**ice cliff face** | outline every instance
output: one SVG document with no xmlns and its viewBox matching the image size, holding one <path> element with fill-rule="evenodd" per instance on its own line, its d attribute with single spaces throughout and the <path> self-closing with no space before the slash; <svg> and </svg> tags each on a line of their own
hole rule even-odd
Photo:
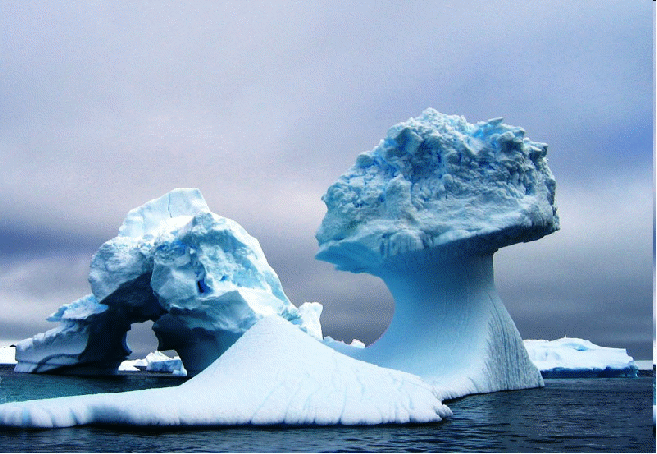
<svg viewBox="0 0 657 454">
<path fill-rule="evenodd" d="M 117 317 L 106 305 L 100 304 L 94 295 L 88 295 L 74 302 L 62 306 L 46 320 L 60 323 L 57 327 L 16 344 L 16 361 L 15 372 L 43 372 L 75 369 L 76 374 L 112 374 L 130 352 L 125 342 L 126 334 L 130 327 L 130 321 L 124 317 Z"/>
<path fill-rule="evenodd" d="M 212 362 L 262 316 L 277 314 L 317 335 L 321 307 L 304 306 L 302 313 L 288 300 L 274 271 L 267 262 L 258 242 L 235 222 L 212 213 L 197 189 L 177 189 L 130 212 L 119 230 L 119 235 L 103 244 L 92 259 L 89 278 L 92 294 L 59 309 L 48 320 L 61 323 L 57 328 L 18 343 L 16 353 L 17 371 L 38 372 L 61 369 L 74 373 L 113 373 L 130 352 L 125 340 L 131 324 L 154 320 L 153 329 L 159 341 L 159 350 L 177 350 L 189 374 L 198 373 Z"/>
<path fill-rule="evenodd" d="M 443 115 L 430 108 L 418 117 L 392 127 L 377 147 L 358 156 L 356 163 L 329 188 L 323 198 L 328 210 L 316 236 L 319 243 L 318 259 L 331 262 L 340 270 L 371 273 L 382 278 L 395 298 L 395 313 L 390 326 L 381 338 L 368 348 L 355 350 L 343 349 L 353 356 L 385 366 L 411 372 L 431 381 L 444 390 L 443 398 L 471 393 L 539 386 L 542 378 L 529 359 L 519 334 L 496 292 L 493 277 L 493 254 L 498 248 L 519 242 L 535 240 L 558 229 L 559 221 L 554 203 L 555 181 L 546 163 L 546 145 L 525 139 L 523 129 L 505 125 L 500 118 L 472 125 L 459 116 Z"/>
</svg>

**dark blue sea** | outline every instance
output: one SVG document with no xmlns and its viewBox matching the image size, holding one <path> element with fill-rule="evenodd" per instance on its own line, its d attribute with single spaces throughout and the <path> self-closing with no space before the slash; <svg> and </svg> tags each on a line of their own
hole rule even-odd
<svg viewBox="0 0 657 454">
<path fill-rule="evenodd" d="M 471 396 L 450 402 L 454 417 L 438 424 L 421 425 L 358 427 L 254 427 L 181 430 L 130 430 L 125 428 L 81 427 L 51 430 L 0 430 L 0 452 L 342 452 L 609 452 L 655 452 L 655 435 L 653 423 L 654 377 L 604 379 L 547 379 L 545 388 Z M 144 373 L 128 374 L 111 378 L 86 378 L 23 374 L 16 374 L 9 368 L 0 369 L 0 401 L 4 402 L 98 392 L 110 392 L 178 385 L 185 379 Z"/>
</svg>

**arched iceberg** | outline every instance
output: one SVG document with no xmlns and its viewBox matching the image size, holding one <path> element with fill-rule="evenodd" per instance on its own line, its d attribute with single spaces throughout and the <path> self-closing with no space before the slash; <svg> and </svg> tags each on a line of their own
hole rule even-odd
<svg viewBox="0 0 657 454">
<path fill-rule="evenodd" d="M 190 376 L 198 373 L 214 361 L 260 318 L 270 315 L 279 315 L 321 338 L 319 323 L 320 308 L 316 302 L 303 307 L 301 312 L 289 301 L 274 270 L 269 266 L 257 240 L 251 236 L 236 222 L 212 213 L 198 189 L 176 189 L 129 212 L 119 231 L 119 235 L 103 244 L 93 257 L 89 277 L 92 294 L 63 306 L 48 320 L 60 323 L 58 327 L 20 342 L 16 346 L 17 372 L 61 372 L 79 374 L 114 374 L 130 352 L 126 342 L 126 334 L 132 324 L 153 320 L 153 329 L 159 341 L 159 350 L 176 350 Z"/>
</svg>

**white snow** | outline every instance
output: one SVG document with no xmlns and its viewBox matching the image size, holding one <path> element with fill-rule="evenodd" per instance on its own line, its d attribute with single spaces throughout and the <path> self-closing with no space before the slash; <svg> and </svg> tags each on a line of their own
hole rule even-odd
<svg viewBox="0 0 657 454">
<path fill-rule="evenodd" d="M 364 349 L 351 348 L 334 342 L 327 344 L 349 355 L 387 367 L 411 372 L 436 385 L 443 397 L 458 397 L 466 394 L 542 386 L 541 374 L 529 359 L 517 329 L 496 292 L 493 276 L 493 254 L 498 248 L 519 242 L 536 240 L 559 229 L 559 221 L 554 203 L 555 181 L 546 162 L 547 145 L 526 139 L 523 129 L 503 124 L 498 118 L 472 125 L 462 117 L 445 115 L 428 108 L 422 115 L 392 127 L 377 147 L 358 156 L 356 163 L 331 186 L 323 197 L 327 212 L 316 234 L 319 245 L 318 259 L 333 263 L 340 270 L 370 273 L 383 279 L 395 299 L 395 311 L 391 324 L 379 340 Z"/>
<path fill-rule="evenodd" d="M 319 340 L 323 339 L 322 330 L 320 322 L 320 317 L 323 307 L 319 302 L 305 302 L 298 309 L 302 324 L 305 328 L 304 330 L 313 337 Z"/>
<path fill-rule="evenodd" d="M 351 347 L 360 348 L 365 348 L 365 344 L 361 341 L 358 339 L 352 339 L 351 343 L 349 344 Z"/>
<path fill-rule="evenodd" d="M 130 210 L 119 230 L 119 237 L 153 239 L 168 230 L 177 230 L 190 220 L 191 216 L 211 211 L 198 189 L 193 189 L 182 189 L 175 190 L 134 209 Z"/>
<path fill-rule="evenodd" d="M 119 371 L 128 372 L 139 372 L 141 371 L 140 367 L 146 367 L 145 359 L 138 359 L 136 360 L 126 360 L 121 362 L 118 369 Z"/>
<path fill-rule="evenodd" d="M 365 424 L 435 422 L 451 415 L 451 410 L 437 398 L 431 386 L 411 374 L 382 368 L 347 357 L 324 345 L 278 316 L 263 318 L 206 370 L 180 386 L 112 394 L 100 394 L 0 404 L 0 425 L 8 426 L 50 428 L 87 424 L 117 424 L 175 426 L 181 425 L 292 424 Z"/>
<path fill-rule="evenodd" d="M 633 358 L 627 354 L 627 350 L 620 348 L 604 347 L 596 345 L 589 341 L 577 338 L 566 337 L 556 340 L 524 340 L 530 358 L 541 371 L 547 371 L 559 369 L 572 370 L 630 369 L 636 367 Z"/>
<path fill-rule="evenodd" d="M 0 364 L 5 365 L 9 365 L 16 364 L 15 355 L 15 347 L 9 346 L 2 346 L 0 349 Z"/>
<path fill-rule="evenodd" d="M 190 373 L 198 373 L 210 364 L 261 317 L 278 314 L 321 339 L 319 320 L 322 305 L 312 303 L 300 311 L 289 301 L 275 272 L 267 262 L 259 243 L 234 221 L 211 213 L 199 189 L 176 189 L 129 212 L 117 236 L 102 245 L 92 259 L 89 277 L 92 294 L 59 309 L 48 320 L 61 323 L 58 327 L 20 342 L 17 349 L 17 372 L 41 372 L 67 366 L 70 372 L 113 373 L 130 353 L 125 339 L 131 324 L 154 320 L 153 329 L 160 341 L 159 350 L 176 350 Z"/>
</svg>

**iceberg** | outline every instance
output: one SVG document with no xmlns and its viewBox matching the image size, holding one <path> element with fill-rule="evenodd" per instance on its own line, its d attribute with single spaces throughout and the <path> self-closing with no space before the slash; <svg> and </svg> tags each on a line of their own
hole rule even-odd
<svg viewBox="0 0 657 454">
<path fill-rule="evenodd" d="M 545 378 L 607 377 L 637 377 L 638 369 L 632 357 L 628 355 L 626 349 L 599 346 L 587 340 L 565 337 L 557 340 L 525 340 L 524 343 L 530 358 Z"/>
<path fill-rule="evenodd" d="M 201 373 L 179 386 L 119 393 L 87 395 L 0 404 L 0 426 L 50 428 L 79 425 L 192 426 L 298 424 L 312 425 L 410 423 L 438 422 L 452 414 L 450 409 L 439 400 L 431 386 L 412 374 L 383 368 L 348 357 L 330 348 L 277 315 L 261 318 L 216 361 Z"/>
<path fill-rule="evenodd" d="M 380 339 L 368 347 L 355 340 L 349 345 L 323 337 L 319 319 L 323 306 L 309 302 L 297 308 L 289 302 L 273 269 L 268 265 L 258 243 L 235 222 L 211 213 L 197 189 L 177 189 L 130 212 L 115 238 L 105 243 L 93 257 L 89 279 L 93 293 L 59 309 L 50 319 L 61 324 L 56 328 L 17 344 L 17 371 L 116 371 L 129 352 L 125 339 L 131 324 L 151 320 L 161 350 L 175 350 L 193 378 L 176 387 L 0 404 L 0 426 L 53 428 L 80 425 L 192 426 L 294 424 L 335 425 L 438 422 L 452 414 L 442 400 L 469 394 L 543 386 L 543 380 L 493 285 L 493 254 L 502 246 L 536 240 L 559 229 L 559 220 L 554 203 L 555 181 L 546 162 L 547 145 L 524 138 L 524 131 L 495 119 L 473 125 L 458 116 L 448 116 L 429 108 L 419 117 L 394 126 L 376 148 L 357 157 L 356 163 L 322 196 L 328 210 L 316 235 L 319 245 L 318 259 L 333 263 L 339 270 L 370 273 L 384 280 L 395 300 L 395 313 L 390 326 Z"/>
<path fill-rule="evenodd" d="M 120 372 L 139 372 L 146 367 L 146 362 L 143 358 L 138 360 L 125 360 L 120 363 L 118 370 Z"/>
<path fill-rule="evenodd" d="M 167 373 L 178 376 L 186 376 L 187 372 L 184 367 L 182 361 L 178 355 L 172 358 L 159 351 L 149 353 L 144 359 L 128 360 L 122 362 L 119 367 L 119 371 L 127 371 L 136 372 L 141 371 Z"/>
<path fill-rule="evenodd" d="M 395 300 L 395 312 L 389 327 L 376 342 L 364 349 L 331 344 L 351 356 L 386 367 L 410 372 L 436 385 L 444 399 L 467 394 L 534 387 L 543 385 L 540 373 L 529 358 L 517 329 L 496 292 L 493 276 L 493 255 L 499 248 L 516 243 L 532 241 L 558 230 L 559 220 L 554 202 L 556 182 L 546 162 L 547 144 L 528 140 L 523 129 L 504 124 L 500 118 L 474 124 L 467 123 L 463 117 L 446 115 L 428 108 L 422 115 L 392 127 L 377 147 L 358 156 L 354 165 L 329 187 L 323 198 L 327 212 L 316 234 L 319 245 L 318 259 L 333 263 L 338 270 L 374 274 L 385 282 Z"/>
<path fill-rule="evenodd" d="M 320 336 L 318 303 L 309 303 L 300 311 L 288 299 L 275 272 L 268 263 L 257 240 L 251 236 L 236 222 L 212 213 L 198 189 L 177 189 L 130 211 L 119 229 L 118 236 L 104 243 L 93 256 L 89 277 L 92 293 L 59 309 L 47 320 L 60 323 L 57 327 L 16 344 L 17 372 L 51 372 L 75 374 L 114 374 L 130 353 L 125 337 L 132 324 L 153 320 L 153 330 L 159 341 L 158 350 L 176 350 L 190 376 L 200 372 L 215 360 L 261 317 L 277 314 L 302 328 Z"/>
<path fill-rule="evenodd" d="M 17 363 L 15 359 L 15 347 L 11 346 L 2 346 L 0 349 L 0 365 L 14 365 Z"/>
</svg>

